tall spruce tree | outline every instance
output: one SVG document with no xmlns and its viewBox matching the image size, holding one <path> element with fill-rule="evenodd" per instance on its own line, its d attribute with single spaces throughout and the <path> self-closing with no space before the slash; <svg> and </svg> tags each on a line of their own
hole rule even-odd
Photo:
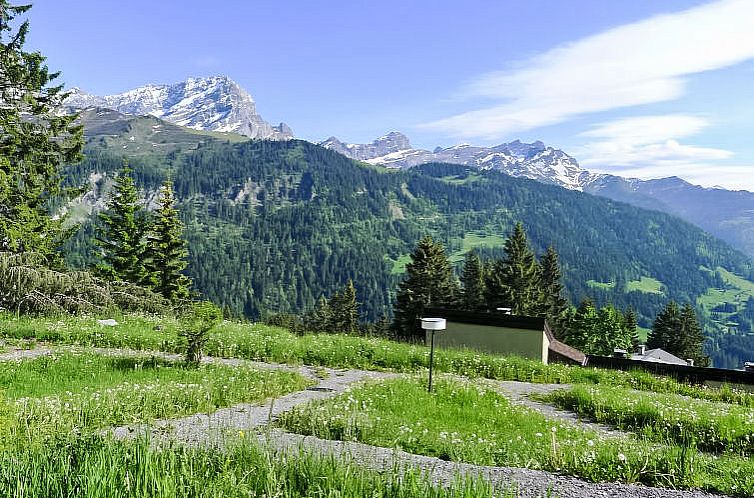
<svg viewBox="0 0 754 498">
<path fill-rule="evenodd" d="M 540 268 L 540 281 L 539 285 L 541 293 L 542 305 L 545 317 L 553 328 L 556 337 L 560 338 L 563 334 L 563 322 L 569 303 L 567 299 L 563 297 L 564 288 L 561 281 L 561 273 L 558 255 L 553 246 L 549 246 L 546 252 L 542 257 L 539 264 Z"/>
<path fill-rule="evenodd" d="M 672 354 L 676 355 L 682 353 L 682 348 L 680 339 L 681 333 L 681 313 L 678 304 L 674 301 L 670 301 L 662 311 L 657 315 L 647 341 L 647 347 L 651 349 L 660 348 Z"/>
<path fill-rule="evenodd" d="M 485 290 L 483 264 L 476 251 L 472 250 L 467 253 L 465 257 L 462 275 L 462 298 L 461 300 L 463 308 L 470 311 L 477 311 L 483 309 L 485 305 L 485 298 L 484 294 Z"/>
<path fill-rule="evenodd" d="M 139 200 L 129 166 L 125 163 L 116 180 L 112 196 L 105 211 L 99 215 L 102 226 L 97 232 L 96 244 L 101 248 L 101 261 L 96 268 L 99 274 L 110 280 L 120 280 L 140 285 L 149 285 L 149 274 L 145 266 L 146 246 L 145 236 L 147 225 Z"/>
<path fill-rule="evenodd" d="M 154 220 L 148 232 L 145 256 L 145 264 L 148 275 L 147 282 L 152 289 L 166 298 L 169 302 L 176 303 L 188 299 L 190 295 L 191 279 L 183 273 L 188 264 L 187 259 L 188 253 L 187 244 L 183 236 L 183 226 L 179 218 L 172 186 L 172 182 L 168 178 L 163 185 L 161 189 L 160 205 L 154 214 Z"/>
<path fill-rule="evenodd" d="M 359 311 L 358 313 L 359 304 L 356 299 L 356 293 L 355 288 L 351 279 L 349 279 L 345 287 L 334 295 L 329 302 L 329 306 L 332 325 L 330 331 L 353 334 L 358 331 L 359 323 Z"/>
<path fill-rule="evenodd" d="M 522 223 L 518 222 L 515 226 L 514 231 L 504 244 L 505 258 L 500 262 L 495 263 L 487 281 L 487 293 L 488 307 L 494 309 L 499 306 L 510 307 L 513 314 L 522 315 L 540 316 L 544 313 L 540 285 L 540 270 L 534 253 L 530 246 Z"/>
<path fill-rule="evenodd" d="M 710 360 L 703 350 L 705 340 L 705 336 L 699 323 L 694 308 L 687 302 L 681 310 L 680 316 L 681 334 L 680 340 L 681 346 L 680 357 L 683 359 L 693 359 L 695 366 L 709 366 Z"/>
<path fill-rule="evenodd" d="M 682 359 L 693 359 L 696 366 L 708 366 L 710 362 L 709 357 L 703 353 L 703 349 L 705 338 L 702 330 L 698 322 L 694 308 L 688 302 L 681 309 L 675 301 L 671 301 L 657 316 L 647 342 L 649 348 L 660 348 Z"/>
<path fill-rule="evenodd" d="M 510 307 L 511 303 L 506 299 L 506 282 L 504 281 L 505 269 L 505 262 L 501 259 L 495 259 L 485 264 L 486 268 L 484 274 L 484 294 L 486 306 L 489 310 L 495 310 L 500 307 Z"/>
<path fill-rule="evenodd" d="M 442 245 L 436 242 L 429 236 L 425 236 L 419 242 L 410 256 L 411 260 L 406 267 L 406 276 L 400 284 L 394 308 L 394 318 L 393 327 L 396 333 L 403 336 L 415 336 L 418 332 L 418 321 L 426 307 L 435 306 L 439 307 L 453 305 L 459 290 L 451 267 Z"/>
<path fill-rule="evenodd" d="M 61 164 L 74 162 L 80 158 L 83 144 L 82 126 L 74 125 L 75 115 L 61 115 L 57 112 L 64 97 L 61 86 L 51 86 L 60 73 L 49 71 L 43 56 L 37 52 L 28 52 L 23 49 L 30 25 L 26 20 L 15 30 L 12 25 L 15 19 L 26 12 L 31 6 L 15 6 L 4 0 L 0 0 L 0 132 L 0 252 L 41 254 L 48 262 L 60 262 L 55 250 L 66 236 L 62 218 L 49 216 L 50 201 L 61 195 Z"/>
<path fill-rule="evenodd" d="M 626 330 L 626 333 L 630 335 L 631 339 L 631 344 L 634 351 L 637 350 L 641 342 L 638 334 L 637 325 L 637 319 L 635 311 L 630 306 L 624 314 L 624 326 Z"/>
</svg>

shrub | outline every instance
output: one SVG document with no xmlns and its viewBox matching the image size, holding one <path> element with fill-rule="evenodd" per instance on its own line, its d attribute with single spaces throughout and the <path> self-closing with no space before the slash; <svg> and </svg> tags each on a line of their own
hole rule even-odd
<svg viewBox="0 0 754 498">
<path fill-rule="evenodd" d="M 204 346 L 207 341 L 209 332 L 219 323 L 221 322 L 223 317 L 222 310 L 213 303 L 206 301 L 202 301 L 193 303 L 186 314 L 182 317 L 182 321 L 180 335 L 185 338 L 187 343 L 185 354 L 187 364 L 197 366 L 200 362 Z"/>
</svg>

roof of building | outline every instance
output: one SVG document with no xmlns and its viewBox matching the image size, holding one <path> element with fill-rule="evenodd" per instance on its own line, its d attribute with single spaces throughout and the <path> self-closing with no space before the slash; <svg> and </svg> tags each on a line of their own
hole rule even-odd
<svg viewBox="0 0 754 498">
<path fill-rule="evenodd" d="M 687 365 L 688 362 L 660 348 L 656 348 L 654 349 L 646 350 L 643 355 L 641 354 L 632 354 L 629 358 L 633 360 L 653 362 L 682 365 Z"/>
<path fill-rule="evenodd" d="M 583 365 L 586 361 L 586 355 L 579 350 L 557 340 L 554 335 L 547 322 L 544 320 L 544 330 L 549 342 L 549 350 L 576 363 Z"/>
<path fill-rule="evenodd" d="M 445 318 L 449 321 L 482 325 L 523 329 L 536 330 L 540 331 L 544 330 L 545 322 L 544 318 L 513 315 L 497 312 L 492 313 L 488 312 L 474 312 L 459 310 L 455 310 L 440 308 L 428 308 L 424 310 L 425 316 L 436 316 Z"/>
</svg>

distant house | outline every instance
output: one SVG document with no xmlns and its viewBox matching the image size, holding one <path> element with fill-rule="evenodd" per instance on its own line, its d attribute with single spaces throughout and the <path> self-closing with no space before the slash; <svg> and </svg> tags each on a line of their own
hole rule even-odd
<svg viewBox="0 0 754 498">
<path fill-rule="evenodd" d="M 689 362 L 683 359 L 679 358 L 668 352 L 660 348 L 650 349 L 648 351 L 644 345 L 639 346 L 639 351 L 630 355 L 631 360 L 651 362 L 680 365 L 689 365 Z"/>
<path fill-rule="evenodd" d="M 582 365 L 587 357 L 581 352 L 557 340 L 554 336 L 545 319 L 532 317 L 510 315 L 501 313 L 480 313 L 442 309 L 426 309 L 424 317 L 437 317 L 446 319 L 447 327 L 444 331 L 435 333 L 435 345 L 440 347 L 477 350 L 486 353 L 504 355 L 514 355 L 541 361 L 546 364 L 550 362 L 568 363 Z M 425 336 L 426 342 L 429 346 L 431 332 L 427 331 Z"/>
</svg>

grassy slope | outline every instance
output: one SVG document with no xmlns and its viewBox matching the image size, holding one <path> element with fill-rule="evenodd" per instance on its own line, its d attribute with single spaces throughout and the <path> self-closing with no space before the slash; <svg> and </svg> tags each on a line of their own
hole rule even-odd
<svg viewBox="0 0 754 498">
<path fill-rule="evenodd" d="M 377 338 L 339 334 L 312 334 L 299 336 L 281 328 L 250 323 L 224 322 L 211 334 L 204 353 L 216 356 L 235 357 L 259 361 L 316 365 L 340 368 L 354 368 L 408 372 L 422 371 L 428 367 L 429 349 L 422 345 L 413 345 Z M 0 338 L 42 340 L 57 343 L 104 347 L 124 347 L 142 350 L 182 351 L 185 346 L 178 334 L 178 322 L 173 319 L 134 315 L 118 316 L 119 325 L 112 327 L 102 326 L 92 317 L 31 318 L 0 314 Z M 576 383 L 613 385 L 658 392 L 680 393 L 689 396 L 697 396 L 696 391 L 667 377 L 656 377 L 640 371 L 624 372 L 555 364 L 545 365 L 538 361 L 514 357 L 501 357 L 468 350 L 453 350 L 443 349 L 435 357 L 435 367 L 438 371 L 463 375 L 473 378 L 480 377 L 492 379 L 552 383 Z"/>
<path fill-rule="evenodd" d="M 303 388 L 308 382 L 292 372 L 260 371 L 244 367 L 204 366 L 196 370 L 152 357 L 110 357 L 84 352 L 67 352 L 21 361 L 0 363 L 0 383 L 11 399 L 0 402 L 0 496 L 171 497 L 224 496 L 228 497 L 269 496 L 288 497 L 317 496 L 393 496 L 397 498 L 490 496 L 496 494 L 512 497 L 516 494 L 505 489 L 494 489 L 481 479 L 460 479 L 447 489 L 437 488 L 417 472 L 408 471 L 401 480 L 386 479 L 384 475 L 364 469 L 355 463 L 313 456 L 302 451 L 292 454 L 293 458 L 280 459 L 264 447 L 245 438 L 243 432 L 227 436 L 222 448 L 187 449 L 178 446 L 155 449 L 146 440 L 116 441 L 99 435 L 100 427 L 212 411 L 218 407 L 245 401 L 256 401 Z"/>
<path fill-rule="evenodd" d="M 748 457 L 754 452 L 754 439 L 750 438 L 754 431 L 754 414 L 751 407 L 754 397 L 747 393 L 736 400 L 745 402 L 747 406 L 716 401 L 697 400 L 682 396 L 665 393 L 638 392 L 622 388 L 599 386 L 579 386 L 569 390 L 563 390 L 542 398 L 570 411 L 574 411 L 589 418 L 627 430 L 639 432 L 648 439 L 663 443 L 670 441 L 680 445 L 687 444 L 703 451 L 738 454 Z"/>
</svg>

